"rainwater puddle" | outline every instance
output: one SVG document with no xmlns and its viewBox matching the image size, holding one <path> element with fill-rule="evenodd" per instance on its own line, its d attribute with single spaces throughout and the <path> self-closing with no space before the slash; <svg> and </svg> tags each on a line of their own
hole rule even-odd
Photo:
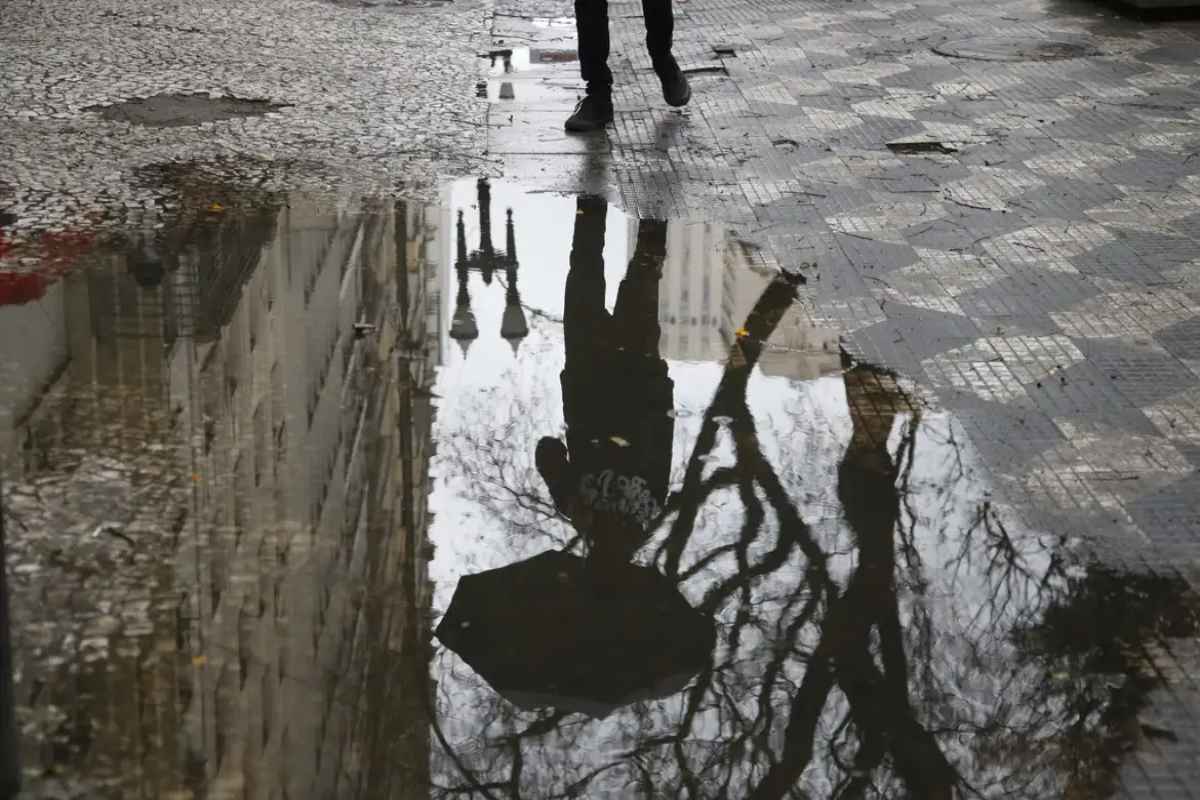
<svg viewBox="0 0 1200 800">
<path fill-rule="evenodd" d="M 1026 37 L 986 37 L 982 36 L 944 43 L 934 47 L 933 52 L 947 57 L 974 60 L 1008 62 L 1041 61 L 1056 61 L 1098 56 L 1101 52 L 1086 41 L 1051 40 Z"/>
<path fill-rule="evenodd" d="M 488 75 L 493 77 L 534 72 L 557 65 L 574 63 L 578 58 L 577 51 L 572 48 L 530 47 L 517 47 L 513 48 L 501 48 L 490 51 L 483 57 L 489 62 Z"/>
<path fill-rule="evenodd" d="M 1106 797 L 1115 790 L 1127 751 L 1176 734 L 1151 720 L 1169 697 L 1146 654 L 1197 632 L 1196 604 L 1181 584 L 1088 568 L 1057 535 L 1027 530 L 996 498 L 956 419 L 924 403 L 917 387 L 869 365 L 844 362 L 832 333 L 807 324 L 805 284 L 758 268 L 722 226 L 632 219 L 604 202 L 469 180 L 450 185 L 438 203 L 264 195 L 193 186 L 169 215 L 146 214 L 140 234 L 55 251 L 35 274 L 15 258 L 0 263 L 0 426 L 18 700 L 28 784 L 34 796 L 269 797 L 615 797 L 954 796 L 966 786 L 986 797 Z"/>
<path fill-rule="evenodd" d="M 199 93 L 195 94 L 161 94 L 143 98 L 132 98 L 116 104 L 91 106 L 83 110 L 96 112 L 106 119 L 150 127 L 171 127 L 188 126 L 240 117 L 261 116 L 286 108 L 286 104 L 273 103 L 267 100 L 230 97 L 217 97 Z"/>
<path fill-rule="evenodd" d="M 577 51 L 572 47 L 516 47 L 496 49 L 484 55 L 489 63 L 488 78 L 477 83 L 477 95 L 501 106 L 518 104 L 540 108 L 567 108 L 574 104 L 581 90 L 577 74 Z"/>
</svg>

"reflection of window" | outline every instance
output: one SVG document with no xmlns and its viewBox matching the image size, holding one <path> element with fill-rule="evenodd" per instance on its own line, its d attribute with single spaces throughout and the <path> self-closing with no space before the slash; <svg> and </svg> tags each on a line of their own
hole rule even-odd
<svg viewBox="0 0 1200 800">
<path fill-rule="evenodd" d="M 264 668 L 261 673 L 260 680 L 260 695 L 264 709 L 273 709 L 275 701 L 274 696 L 274 683 L 271 676 L 273 671 L 269 668 Z M 261 722 L 261 749 L 265 750 L 270 742 L 272 714 L 263 712 Z"/>
<path fill-rule="evenodd" d="M 233 469 L 233 484 L 231 493 L 232 513 L 232 523 L 236 540 L 239 541 L 246 525 L 245 513 L 246 515 L 245 500 L 246 483 L 245 476 L 246 470 L 245 463 L 247 459 L 241 451 L 238 452 Z"/>
<path fill-rule="evenodd" d="M 267 434 L 265 401 L 260 401 L 255 409 L 253 416 L 254 458 L 254 484 L 257 488 L 261 484 L 263 468 L 267 458 Z"/>
</svg>

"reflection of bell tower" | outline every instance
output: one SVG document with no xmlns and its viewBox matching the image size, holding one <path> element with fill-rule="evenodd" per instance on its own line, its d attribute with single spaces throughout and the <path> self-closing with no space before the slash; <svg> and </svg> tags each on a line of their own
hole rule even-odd
<svg viewBox="0 0 1200 800">
<path fill-rule="evenodd" d="M 470 344 L 479 334 L 474 315 L 470 308 L 469 273 L 474 270 L 480 273 L 485 285 L 490 286 L 497 270 L 503 269 L 506 283 L 505 309 L 503 314 L 500 333 L 510 344 L 516 354 L 522 340 L 529 331 L 517 284 L 518 266 L 512 208 L 508 209 L 506 215 L 506 238 L 504 251 L 496 251 L 492 240 L 490 184 L 482 177 L 477 183 L 480 232 L 480 248 L 468 253 L 463 212 L 459 210 L 457 225 L 457 252 L 455 266 L 458 283 L 458 289 L 450 334 L 461 346 L 465 355 Z"/>
</svg>

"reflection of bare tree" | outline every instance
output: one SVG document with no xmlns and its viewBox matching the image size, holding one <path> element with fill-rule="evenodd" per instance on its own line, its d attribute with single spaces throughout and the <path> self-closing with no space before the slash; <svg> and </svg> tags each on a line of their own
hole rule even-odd
<svg viewBox="0 0 1200 800">
<path fill-rule="evenodd" d="M 837 494 L 849 547 L 806 522 L 803 494 L 786 459 L 809 460 L 813 453 L 787 451 L 768 459 L 746 394 L 764 343 L 795 298 L 795 281 L 781 275 L 767 287 L 740 332 L 673 496 L 646 555 L 667 574 L 695 590 L 701 608 L 719 621 L 722 642 L 715 663 L 675 700 L 633 708 L 616 723 L 520 714 L 465 678 L 438 706 L 443 715 L 472 702 L 488 706 L 486 714 L 459 721 L 460 735 L 446 738 L 447 754 L 460 762 L 445 772 L 470 778 L 443 795 L 471 795 L 486 786 L 490 796 L 578 796 L 588 793 L 649 797 L 891 797 L 952 798 L 967 795 L 1021 797 L 1104 796 L 1118 766 L 1108 727 L 1132 721 L 1138 702 L 1097 694 L 1093 682 L 1055 679 L 1063 660 L 1081 660 L 1065 646 L 1071 618 L 1097 608 L 1096 591 L 1066 580 L 1059 541 L 1044 542 L 1011 529 L 988 499 L 969 495 L 969 467 L 952 431 L 928 421 L 891 374 L 847 364 L 843 382 L 852 430 L 837 465 Z M 470 759 L 453 750 L 479 730 L 504 732 L 496 745 Z M 1160 589 L 1149 619 L 1165 619 L 1180 593 Z M 1080 670 L 1129 672 L 1129 663 L 1095 657 Z M 732 446 L 733 464 L 712 466 L 724 436 Z M 1130 625 L 1121 635 L 1143 641 L 1150 632 Z M 1098 630 L 1095 647 L 1103 654 L 1115 646 Z M 937 464 L 936 486 L 923 489 L 932 463 Z M 710 520 L 712 507 L 735 509 Z M 1132 681 L 1142 703 L 1148 687 Z"/>
<path fill-rule="evenodd" d="M 741 594 L 731 638 L 736 644 L 742 626 L 750 620 L 751 582 L 782 567 L 798 548 L 807 560 L 804 578 L 794 597 L 805 597 L 803 612 L 789 624 L 787 638 L 765 673 L 773 678 L 783 672 L 782 658 L 793 649 L 798 632 L 812 622 L 818 609 L 823 611 L 819 642 L 807 655 L 807 668 L 790 704 L 781 753 L 748 796 L 760 798 L 785 797 L 811 763 L 819 723 L 835 685 L 848 698 L 848 718 L 861 742 L 848 778 L 839 787 L 837 796 L 861 797 L 872 774 L 889 752 L 898 773 L 916 795 L 934 798 L 949 797 L 958 778 L 931 734 L 917 722 L 908 697 L 908 671 L 896 599 L 893 533 L 899 519 L 898 470 L 887 451 L 887 442 L 898 408 L 896 383 L 864 367 L 846 371 L 846 388 L 854 427 L 851 441 L 839 471 L 839 494 L 861 558 L 844 592 L 839 592 L 826 568 L 827 559 L 758 444 L 754 422 L 746 402 L 746 380 L 766 341 L 793 297 L 790 280 L 774 280 L 752 312 L 706 418 L 685 478 L 680 510 L 663 549 L 668 574 L 676 575 L 696 514 L 710 492 L 726 481 L 737 480 L 739 497 L 746 506 L 746 524 L 735 547 L 739 570 L 705 595 L 704 609 L 715 613 L 733 594 Z M 716 442 L 718 416 L 729 418 L 738 465 L 715 480 L 702 481 L 703 459 Z M 759 562 L 749 563 L 747 552 L 760 533 L 766 516 L 755 490 L 760 490 L 778 521 L 777 543 Z M 756 705 L 763 716 L 773 716 L 772 683 L 765 683 Z M 877 634 L 883 667 L 878 668 L 871 652 L 871 631 Z"/>
<path fill-rule="evenodd" d="M 461 491 L 503 527 L 506 539 L 540 540 L 545 546 L 562 547 L 572 542 L 572 534 L 552 500 L 545 494 L 528 449 L 513 446 L 513 442 L 534 440 L 546 428 L 539 412 L 545 405 L 539 402 L 526 405 L 508 402 L 505 409 L 499 413 L 489 394 L 466 400 L 458 410 L 453 436 L 444 437 L 440 457 L 460 484 Z"/>
<path fill-rule="evenodd" d="M 1169 640 L 1194 637 L 1200 629 L 1200 614 L 1192 592 L 1181 578 L 1123 575 L 1101 567 L 1093 567 L 1070 579 L 1069 591 L 1060 594 L 1045 608 L 1042 617 L 1015 632 L 1022 645 L 1020 658 L 1043 674 L 1030 700 L 1049 708 L 1061 702 L 1058 743 L 1040 756 L 1051 761 L 1064 776 L 1063 797 L 1069 800 L 1112 796 L 1117 788 L 1117 771 L 1125 755 L 1145 739 L 1174 739 L 1174 733 L 1138 723 L 1138 715 L 1149 703 L 1150 694 L 1162 683 L 1144 651 L 1148 647 L 1169 647 Z M 1022 751 L 1038 744 L 1022 740 L 1013 732 L 1001 744 Z"/>
</svg>

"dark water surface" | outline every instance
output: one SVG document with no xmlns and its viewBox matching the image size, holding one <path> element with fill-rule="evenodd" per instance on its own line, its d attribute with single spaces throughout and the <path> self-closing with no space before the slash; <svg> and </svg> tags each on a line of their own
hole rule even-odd
<svg viewBox="0 0 1200 800">
<path fill-rule="evenodd" d="M 918 386 L 840 354 L 835 334 L 809 324 L 804 280 L 770 273 L 721 226 L 631 219 L 603 202 L 465 181 L 448 187 L 440 203 L 261 195 L 193 185 L 173 211 L 145 212 L 140 234 L 94 240 L 62 234 L 0 260 L 0 430 L 18 722 L 28 796 L 144 798 L 832 798 L 1103 798 L 1115 793 L 1125 753 L 1174 734 L 1139 720 L 1145 709 L 1170 701 L 1155 670 L 1155 650 L 1197 633 L 1196 603 L 1181 583 L 1089 567 L 1055 532 L 1028 530 L 998 496 L 954 418 L 926 402 Z M 459 579 L 541 557 L 523 578 Z"/>
</svg>

